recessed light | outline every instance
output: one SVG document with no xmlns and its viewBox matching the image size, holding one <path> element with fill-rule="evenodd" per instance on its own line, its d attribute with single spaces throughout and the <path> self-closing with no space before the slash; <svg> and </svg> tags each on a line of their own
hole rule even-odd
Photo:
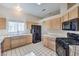
<svg viewBox="0 0 79 59">
<path fill-rule="evenodd" d="M 22 11 L 22 9 L 19 4 L 18 6 L 17 4 L 16 9 L 18 11 Z"/>
<path fill-rule="evenodd" d="M 41 3 L 36 3 L 39 5 L 41 5 Z"/>
</svg>

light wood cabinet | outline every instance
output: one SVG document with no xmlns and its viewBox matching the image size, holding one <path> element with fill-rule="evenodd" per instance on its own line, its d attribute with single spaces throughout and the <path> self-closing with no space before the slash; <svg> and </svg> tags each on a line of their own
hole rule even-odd
<svg viewBox="0 0 79 59">
<path fill-rule="evenodd" d="M 32 36 L 30 35 L 24 35 L 22 36 L 17 36 L 5 38 L 3 43 L 2 44 L 2 51 L 6 51 L 10 49 L 19 47 L 25 45 L 32 43 Z"/>
<path fill-rule="evenodd" d="M 5 51 L 11 49 L 11 45 L 10 38 L 5 38 L 2 44 L 1 43 L 2 46 L 1 47 L 2 51 Z"/>
<path fill-rule="evenodd" d="M 52 29 L 57 29 L 55 27 L 56 21 L 57 20 L 53 19 L 51 21 L 52 27 L 51 25 Z"/>
<path fill-rule="evenodd" d="M 43 22 L 42 26 L 47 29 L 49 30 L 56 29 L 61 29 L 61 20 L 59 16 L 58 18 L 50 19 L 46 21 Z"/>
<path fill-rule="evenodd" d="M 11 37 L 11 48 L 15 48 L 19 46 L 21 43 L 20 44 L 20 39 L 17 38 L 19 37 Z"/>
<path fill-rule="evenodd" d="M 65 19 L 63 20 L 64 22 L 69 20 L 69 16 L 68 18 L 69 14 L 70 13 L 65 13 L 67 14 L 64 14 L 63 18 Z"/>
<path fill-rule="evenodd" d="M 4 18 L 0 18 L 0 29 L 5 29 L 6 27 L 6 19 Z"/>
<path fill-rule="evenodd" d="M 79 18 L 79 7 L 78 6 L 73 9 L 69 11 L 69 20 L 77 18 Z"/>
<path fill-rule="evenodd" d="M 61 16 L 61 24 L 60 22 L 61 26 L 61 30 L 62 28 L 62 23 L 64 22 L 64 18 L 65 17 Z"/>
<path fill-rule="evenodd" d="M 23 36 L 19 36 L 17 38 L 17 36 L 12 38 L 11 44 L 12 42 L 12 48 L 14 48 L 28 44 L 32 43 L 32 39 L 31 36 L 27 35 Z M 13 40 L 13 38 L 14 38 L 14 39 Z"/>
<path fill-rule="evenodd" d="M 27 36 L 27 44 L 32 43 L 32 36 Z"/>
<path fill-rule="evenodd" d="M 53 29 L 61 29 L 61 21 L 60 16 L 59 18 L 53 19 L 51 22 L 52 26 L 50 27 Z"/>
<path fill-rule="evenodd" d="M 51 28 L 51 20 L 46 20 L 48 21 L 44 21 L 43 24 L 44 28 L 48 29 L 49 31 Z"/>
<path fill-rule="evenodd" d="M 55 51 L 56 49 L 55 48 L 56 44 L 55 46 L 55 40 L 51 39 L 49 39 L 48 42 L 48 48 L 49 48 Z"/>
<path fill-rule="evenodd" d="M 55 45 L 56 47 L 55 40 L 55 39 L 48 37 L 43 37 L 43 45 L 48 48 L 54 51 L 56 51 Z"/>
<path fill-rule="evenodd" d="M 42 38 L 43 40 L 42 41 L 44 46 L 47 47 L 48 47 L 48 37 L 44 37 Z"/>
</svg>

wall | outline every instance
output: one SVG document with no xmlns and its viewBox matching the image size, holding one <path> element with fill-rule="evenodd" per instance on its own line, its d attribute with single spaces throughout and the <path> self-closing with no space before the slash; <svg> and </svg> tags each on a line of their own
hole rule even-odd
<svg viewBox="0 0 79 59">
<path fill-rule="evenodd" d="M 60 9 L 60 13 L 65 13 L 63 12 L 67 11 L 67 3 L 62 3 Z"/>
</svg>

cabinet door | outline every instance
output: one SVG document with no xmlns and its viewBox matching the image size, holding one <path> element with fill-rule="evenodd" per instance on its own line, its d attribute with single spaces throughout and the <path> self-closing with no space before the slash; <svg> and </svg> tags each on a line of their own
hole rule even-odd
<svg viewBox="0 0 79 59">
<path fill-rule="evenodd" d="M 27 38 L 27 44 L 32 43 L 32 36 L 28 35 Z"/>
<path fill-rule="evenodd" d="M 55 30 L 55 19 L 52 19 L 51 24 L 53 25 L 51 26 L 53 30 L 54 28 Z"/>
<path fill-rule="evenodd" d="M 62 28 L 62 24 L 64 21 L 64 17 L 62 15 L 61 20 L 61 30 Z"/>
<path fill-rule="evenodd" d="M 20 38 L 18 37 L 12 37 L 11 40 L 12 38 L 11 43 L 11 48 L 15 48 L 19 46 L 20 46 L 21 42 L 20 44 Z"/>
<path fill-rule="evenodd" d="M 48 20 L 44 22 L 44 26 L 46 29 L 50 29 L 50 21 Z"/>
<path fill-rule="evenodd" d="M 2 51 L 6 51 L 10 49 L 11 49 L 11 43 L 10 45 L 11 41 L 10 43 L 10 38 L 5 38 L 2 44 Z"/>
<path fill-rule="evenodd" d="M 78 18 L 78 12 L 79 14 L 78 9 L 78 7 L 76 7 L 70 11 L 69 14 L 69 20 L 76 18 Z"/>
<path fill-rule="evenodd" d="M 4 18 L 0 18 L 0 29 L 5 29 L 6 27 L 6 19 Z"/>
<path fill-rule="evenodd" d="M 61 21 L 60 16 L 59 18 L 53 19 L 52 22 L 53 29 L 61 29 Z"/>
<path fill-rule="evenodd" d="M 56 50 L 55 47 L 55 40 L 49 39 L 48 42 L 48 48 L 49 48 L 55 51 Z"/>
<path fill-rule="evenodd" d="M 48 38 L 44 37 L 43 38 L 43 42 L 44 46 L 46 46 L 47 48 L 48 44 L 47 46 L 48 42 Z"/>
<path fill-rule="evenodd" d="M 68 17 L 68 13 L 67 13 L 65 14 L 64 14 L 63 18 L 64 16 L 64 22 L 69 20 Z"/>
</svg>

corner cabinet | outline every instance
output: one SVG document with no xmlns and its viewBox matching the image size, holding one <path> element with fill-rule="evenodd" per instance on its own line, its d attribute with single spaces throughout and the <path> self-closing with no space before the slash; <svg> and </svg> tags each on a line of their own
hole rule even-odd
<svg viewBox="0 0 79 59">
<path fill-rule="evenodd" d="M 6 18 L 0 18 L 0 29 L 6 29 Z"/>
</svg>

